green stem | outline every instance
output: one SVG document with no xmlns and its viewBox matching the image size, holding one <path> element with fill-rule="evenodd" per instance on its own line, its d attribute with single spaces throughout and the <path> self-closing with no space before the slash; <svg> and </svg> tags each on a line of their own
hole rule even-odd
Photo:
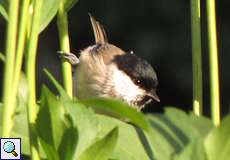
<svg viewBox="0 0 230 160">
<path fill-rule="evenodd" d="M 14 122 L 13 117 L 15 110 L 15 105 L 12 100 L 16 97 L 11 96 L 11 87 L 13 80 L 14 66 L 15 58 L 16 44 L 17 30 L 18 14 L 19 0 L 10 0 L 9 3 L 9 16 L 7 28 L 6 45 L 6 56 L 4 72 L 3 96 L 3 113 L 1 137 L 10 137 L 10 132 L 13 126 Z"/>
<path fill-rule="evenodd" d="M 5 62 L 5 57 L 0 51 L 0 61 Z"/>
<path fill-rule="evenodd" d="M 20 19 L 19 25 L 18 40 L 18 44 L 16 52 L 16 59 L 15 64 L 14 77 L 13 86 L 11 92 L 11 96 L 16 98 L 14 98 L 12 103 L 15 104 L 16 100 L 17 90 L 18 92 L 18 87 L 20 79 L 22 63 L 23 59 L 23 53 L 25 49 L 25 43 L 26 33 L 27 23 L 28 9 L 30 0 L 23 0 L 22 5 Z"/>
<path fill-rule="evenodd" d="M 23 57 L 23 52 L 25 49 L 25 45 L 26 33 L 27 25 L 28 21 L 29 9 L 30 0 L 23 0 L 22 8 L 21 11 L 20 20 L 19 29 L 18 44 L 16 53 L 16 61 L 14 75 L 15 73 L 15 78 L 14 85 L 17 90 L 20 77 L 19 79 L 21 70 Z"/>
<path fill-rule="evenodd" d="M 36 66 L 36 54 L 38 41 L 39 31 L 40 21 L 41 9 L 43 1 L 44 0 L 34 0 L 33 7 L 34 5 L 34 11 L 31 22 L 29 38 L 28 43 L 26 65 L 26 75 L 28 83 L 29 91 L 29 96 L 27 109 L 28 111 L 28 119 L 30 135 L 30 146 L 32 158 L 33 160 L 37 160 L 40 159 L 38 149 L 38 142 L 34 127 L 35 122 L 37 113 L 36 94 L 36 72 L 35 74 Z"/>
<path fill-rule="evenodd" d="M 58 29 L 59 33 L 60 45 L 61 50 L 65 52 L 65 53 L 69 53 L 70 51 L 69 37 L 68 32 L 68 21 L 67 12 L 65 11 L 64 4 L 63 0 L 61 0 L 59 9 L 58 14 L 57 21 Z M 62 67 L 63 77 L 64 87 L 67 92 L 67 94 L 71 97 L 72 97 L 73 90 L 72 92 L 73 85 L 72 82 L 72 71 L 71 64 L 66 61 L 62 61 Z"/>
<path fill-rule="evenodd" d="M 202 115 L 202 104 L 203 106 L 202 99 L 203 99 L 202 92 L 202 65 L 201 46 L 201 38 L 200 11 L 200 0 L 191 0 L 191 17 L 192 41 L 192 51 L 193 77 L 193 110 L 196 115 Z"/>
<path fill-rule="evenodd" d="M 219 125 L 220 123 L 220 106 L 219 87 L 219 80 L 218 61 L 218 55 L 217 42 L 216 23 L 215 3 L 215 1 L 213 0 L 206 0 L 207 10 L 207 14 L 208 32 L 208 36 L 209 50 L 209 54 L 210 74 L 210 86 L 211 98 L 212 118 L 213 122 L 215 125 Z"/>
</svg>

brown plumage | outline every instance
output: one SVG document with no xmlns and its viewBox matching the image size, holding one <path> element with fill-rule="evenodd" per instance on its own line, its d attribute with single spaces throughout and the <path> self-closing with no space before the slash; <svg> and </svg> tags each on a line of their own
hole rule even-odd
<svg viewBox="0 0 230 160">
<path fill-rule="evenodd" d="M 80 61 L 77 65 L 75 74 L 74 75 L 74 94 L 80 99 L 90 98 L 95 97 L 110 97 L 122 100 L 137 108 L 139 110 L 143 108 L 145 104 L 150 103 L 154 98 L 156 101 L 160 101 L 156 93 L 157 82 L 157 78 L 154 70 L 148 62 L 132 54 L 126 52 L 114 45 L 109 43 L 107 37 L 106 33 L 103 26 L 90 15 L 90 19 L 92 26 L 95 40 L 95 44 L 84 49 L 80 54 L 79 61 Z M 66 54 L 63 58 L 69 59 L 70 63 L 73 59 L 74 54 Z"/>
<path fill-rule="evenodd" d="M 97 97 L 97 96 L 104 97 L 108 96 L 114 97 L 115 94 L 113 93 L 111 85 L 105 85 L 110 77 L 108 76 L 109 68 L 108 66 L 114 65 L 116 64 L 112 64 L 112 59 L 113 61 L 114 56 L 119 55 L 125 54 L 125 51 L 122 50 L 114 45 L 108 43 L 108 39 L 105 31 L 103 26 L 97 21 L 89 14 L 91 23 L 93 30 L 95 41 L 95 45 L 91 46 L 88 47 L 81 52 L 79 58 L 80 62 L 78 65 L 75 73 L 76 77 L 74 84 L 75 85 L 74 94 L 76 95 L 80 98 Z M 85 71 L 86 72 L 81 72 L 81 71 Z"/>
</svg>

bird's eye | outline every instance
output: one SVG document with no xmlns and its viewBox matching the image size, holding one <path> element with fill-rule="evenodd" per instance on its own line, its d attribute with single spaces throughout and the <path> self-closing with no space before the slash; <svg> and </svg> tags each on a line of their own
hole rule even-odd
<svg viewBox="0 0 230 160">
<path fill-rule="evenodd" d="M 142 81 L 140 79 L 136 79 L 135 82 L 137 84 L 141 84 Z"/>
</svg>

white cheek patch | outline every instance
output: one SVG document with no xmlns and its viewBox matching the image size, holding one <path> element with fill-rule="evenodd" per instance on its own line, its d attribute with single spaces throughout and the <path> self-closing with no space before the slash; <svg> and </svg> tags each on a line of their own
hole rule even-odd
<svg viewBox="0 0 230 160">
<path fill-rule="evenodd" d="M 116 90 L 117 96 L 126 101 L 129 103 L 132 103 L 134 101 L 141 100 L 144 94 L 145 96 L 145 91 L 134 84 L 130 77 L 122 71 L 118 70 L 119 69 L 114 69 L 113 72 L 113 78 L 112 78 L 114 85 L 114 89 Z"/>
</svg>

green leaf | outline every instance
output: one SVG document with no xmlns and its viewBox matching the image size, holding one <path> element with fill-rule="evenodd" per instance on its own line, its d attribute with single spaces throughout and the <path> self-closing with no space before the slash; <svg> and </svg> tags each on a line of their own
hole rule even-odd
<svg viewBox="0 0 230 160">
<path fill-rule="evenodd" d="M 67 12 L 75 5 L 80 1 L 78 0 L 65 0 L 65 9 Z"/>
<path fill-rule="evenodd" d="M 67 93 L 66 92 L 60 84 L 59 84 L 48 70 L 44 69 L 45 74 L 47 75 L 50 81 L 51 81 L 58 91 L 60 95 L 62 101 L 70 101 L 71 100 Z"/>
<path fill-rule="evenodd" d="M 230 151 L 230 116 L 227 116 L 222 122 L 220 126 L 213 129 L 204 141 L 205 150 L 207 155 L 208 160 L 224 160 L 229 159 Z"/>
<path fill-rule="evenodd" d="M 167 128 L 175 133 L 176 133 L 176 135 L 180 140 L 181 144 L 186 144 L 190 141 L 194 140 L 194 138 L 199 137 L 205 137 L 213 127 L 211 120 L 208 119 L 204 117 L 199 117 L 193 114 L 190 114 L 190 115 L 181 110 L 175 108 L 169 107 L 170 108 L 166 108 L 165 113 L 162 115 L 156 116 L 157 119 L 164 123 Z"/>
<path fill-rule="evenodd" d="M 116 127 L 111 131 L 103 138 L 92 145 L 82 154 L 81 155 L 78 159 L 81 160 L 107 160 L 112 153 L 114 149 L 118 136 L 118 128 Z"/>
<path fill-rule="evenodd" d="M 202 116 L 198 116 L 196 115 L 192 112 L 188 115 L 190 116 L 189 119 L 191 124 L 198 130 L 199 130 L 199 134 L 203 137 L 204 137 L 209 133 L 211 129 L 213 129 L 214 126 L 211 120 L 207 118 Z"/>
<path fill-rule="evenodd" d="M 195 115 L 189 115 L 184 112 L 174 108 L 167 108 L 164 114 L 147 115 L 147 117 L 151 125 L 151 133 L 147 134 L 146 134 L 150 142 L 153 153 L 157 159 L 165 159 L 163 160 L 171 159 L 171 155 L 181 152 L 181 150 L 196 139 L 200 138 L 204 138 L 210 130 L 212 128 L 211 121 L 206 119 L 206 118 L 194 116 Z"/>
<path fill-rule="evenodd" d="M 205 160 L 207 159 L 206 156 L 203 143 L 203 139 L 196 139 L 184 147 L 182 151 L 178 154 L 174 156 L 173 160 Z"/>
<path fill-rule="evenodd" d="M 97 135 L 98 129 L 97 119 L 96 116 L 92 110 L 88 108 L 77 102 L 75 102 L 69 98 L 69 97 L 65 91 L 62 87 L 47 70 L 44 70 L 48 77 L 54 85 L 58 91 L 60 95 L 60 101 L 64 107 L 68 116 L 68 117 L 71 121 L 73 126 L 77 128 L 79 138 L 77 150 L 75 156 L 79 156 L 88 146 L 92 144 Z"/>
<path fill-rule="evenodd" d="M 41 143 L 46 153 L 48 158 L 51 156 L 52 157 L 58 157 L 57 149 L 61 141 L 62 136 L 65 129 L 67 128 L 64 122 L 66 121 L 65 116 L 64 108 L 63 108 L 61 103 L 57 100 L 56 96 L 51 93 L 47 87 L 43 86 L 42 91 L 41 106 L 36 122 L 36 128 L 40 139 L 42 143 Z M 52 153 L 51 155 L 49 154 Z"/>
<path fill-rule="evenodd" d="M 28 90 L 28 86 L 25 75 L 22 73 L 21 72 L 20 79 L 18 88 L 17 99 L 17 103 L 16 112 L 14 118 L 14 126 L 12 131 L 11 134 L 12 137 L 20 137 L 22 140 L 23 141 L 22 146 L 22 153 L 26 154 L 30 154 L 29 141 L 29 130 L 27 116 L 27 108 Z"/>
<path fill-rule="evenodd" d="M 19 86 L 17 96 L 17 100 L 16 111 L 14 117 L 14 124 L 13 128 L 11 132 L 11 137 L 17 137 L 21 138 L 22 142 L 22 146 L 21 150 L 24 155 L 30 155 L 29 133 L 29 130 L 27 116 L 27 105 L 28 91 L 28 87 L 26 79 L 23 73 L 21 73 L 19 84 Z M 46 158 L 45 157 L 44 151 L 40 148 L 39 147 L 41 159 L 42 158 Z M 0 105 L 0 118 L 1 120 L 2 109 L 1 102 Z M 0 129 L 1 131 L 1 127 L 0 125 Z"/>
<path fill-rule="evenodd" d="M 72 101 L 62 101 L 62 103 L 64 106 L 67 114 L 71 120 L 72 125 L 77 128 L 78 132 L 78 141 L 77 152 L 76 150 L 75 156 L 77 157 L 87 148 L 92 144 L 97 136 L 98 130 L 98 123 L 97 118 L 94 112 L 86 107 L 76 102 L 75 103 Z"/>
<path fill-rule="evenodd" d="M 13 118 L 14 118 L 14 124 L 13 128 L 11 132 L 11 137 L 18 137 L 22 139 L 22 153 L 26 154 L 30 154 L 29 141 L 29 135 L 27 119 L 27 111 L 26 106 L 28 95 L 28 88 L 26 80 L 24 74 L 21 74 L 20 78 L 18 91 L 17 98 L 17 104 L 16 111 Z M 0 119 L 2 119 L 2 106 L 0 106 Z M 1 127 L 0 125 L 0 129 L 1 131 Z"/>
<path fill-rule="evenodd" d="M 203 130 L 202 130 L 198 127 L 197 126 L 195 122 L 196 119 L 194 118 L 199 118 L 194 116 L 189 116 L 188 114 L 181 110 L 174 108 L 167 108 L 164 115 L 168 118 L 165 118 L 170 121 L 172 124 L 176 125 L 175 129 L 177 128 L 178 131 L 181 130 L 181 133 L 177 132 L 178 137 L 182 136 L 181 141 L 185 144 L 197 137 L 204 137 L 206 134 L 205 135 Z M 207 127 L 210 126 L 210 127 L 213 125 L 210 125 L 211 121 L 210 120 L 208 121 L 204 121 L 207 122 Z M 204 123 L 200 124 L 202 123 L 199 124 L 203 127 L 205 125 Z M 208 133 L 209 130 L 205 132 Z M 170 126 L 170 122 L 168 125 Z M 201 119 L 200 120 L 201 122 Z"/>
<path fill-rule="evenodd" d="M 60 0 L 50 0 L 46 1 L 43 1 L 42 7 L 41 8 L 41 12 L 40 27 L 40 32 L 42 32 L 47 26 L 57 13 L 60 3 Z"/>
<path fill-rule="evenodd" d="M 176 133 L 168 128 L 167 128 L 163 122 L 156 120 L 158 119 L 153 119 L 154 115 L 152 115 L 151 119 L 149 119 L 151 126 L 150 132 L 146 133 L 147 141 L 148 141 L 152 151 L 153 156 L 157 159 L 162 160 L 170 160 L 172 155 L 180 150 L 183 144 L 181 143 L 179 138 L 177 138 Z"/>
<path fill-rule="evenodd" d="M 130 120 L 131 122 L 147 131 L 148 131 L 149 127 L 149 126 L 144 116 L 141 112 L 137 112 L 136 110 L 132 108 L 127 104 L 117 100 L 104 98 L 94 98 L 90 99 L 80 100 L 79 102 L 87 106 L 93 107 L 99 110 L 99 111 L 103 111 L 114 114 L 126 119 Z"/>
<path fill-rule="evenodd" d="M 62 141 L 60 145 L 59 144 L 59 148 L 58 150 L 59 156 L 61 160 L 69 160 L 74 159 L 74 155 L 76 150 L 78 138 L 78 132 L 76 128 L 71 128 L 73 127 L 66 129 L 64 134 L 63 135 Z"/>
<path fill-rule="evenodd" d="M 15 116 L 14 115 L 15 123 L 11 132 L 11 137 L 17 137 L 21 138 L 22 142 L 22 153 L 28 155 L 30 154 L 29 141 L 29 135 L 28 128 L 27 117 L 26 106 L 21 106 L 20 113 L 19 110 Z M 2 119 L 2 104 L 0 104 L 0 119 Z M 2 126 L 0 124 L 0 130 L 2 130 Z"/>
<path fill-rule="evenodd" d="M 7 21 L 8 19 L 8 0 L 0 0 L 0 13 Z"/>
<path fill-rule="evenodd" d="M 151 159 L 151 155 L 148 152 L 143 146 L 142 140 L 141 140 L 136 128 L 134 126 L 109 116 L 103 115 L 98 114 L 97 116 L 99 125 L 101 129 L 98 135 L 98 137 L 104 137 L 110 131 L 115 127 L 117 126 L 119 130 L 119 134 L 116 146 L 114 150 L 112 155 L 108 158 L 111 159 L 115 159 L 124 160 L 122 159 L 129 160 L 147 160 Z"/>
<path fill-rule="evenodd" d="M 48 143 L 42 138 L 39 137 L 39 140 L 46 154 L 47 158 L 47 159 L 54 160 L 59 160 L 59 157 L 57 152 L 55 148 L 52 144 Z"/>
</svg>

